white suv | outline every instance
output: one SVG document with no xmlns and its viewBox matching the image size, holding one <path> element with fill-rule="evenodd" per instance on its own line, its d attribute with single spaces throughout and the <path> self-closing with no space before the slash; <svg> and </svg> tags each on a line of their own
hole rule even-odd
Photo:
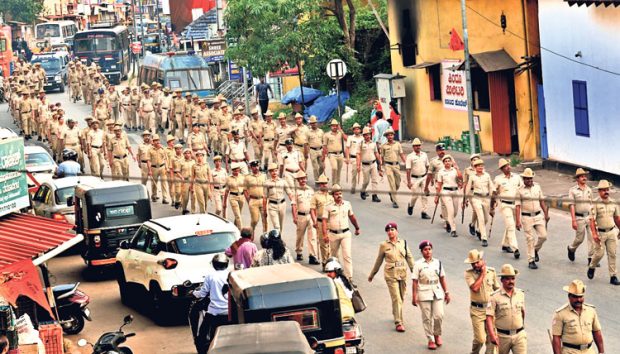
<svg viewBox="0 0 620 354">
<path fill-rule="evenodd" d="M 215 254 L 222 252 L 240 237 L 240 232 L 234 224 L 214 214 L 192 214 L 149 220 L 142 225 L 131 240 L 122 242 L 116 258 L 117 276 L 121 300 L 125 304 L 133 300 L 137 303 L 147 303 L 139 300 L 140 295 L 146 296 L 154 319 L 159 323 L 167 321 L 173 307 L 188 304 L 189 291 L 203 282 L 206 275 L 213 271 L 211 260 Z M 191 287 L 182 285 L 188 280 L 192 283 Z"/>
</svg>

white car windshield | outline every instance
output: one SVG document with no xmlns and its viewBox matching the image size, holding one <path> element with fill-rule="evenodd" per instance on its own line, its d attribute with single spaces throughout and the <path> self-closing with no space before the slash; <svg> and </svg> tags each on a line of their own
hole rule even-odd
<svg viewBox="0 0 620 354">
<path fill-rule="evenodd" d="M 49 165 L 53 165 L 54 163 L 49 154 L 45 153 L 32 153 L 30 154 L 25 154 L 26 162 L 26 166 L 28 167 L 32 167 Z"/>
<path fill-rule="evenodd" d="M 195 235 L 179 238 L 174 241 L 177 250 L 179 254 L 190 255 L 202 255 L 222 252 L 232 244 L 236 240 L 234 233 L 230 232 L 223 232 L 221 233 L 214 233 L 202 236 Z"/>
<path fill-rule="evenodd" d="M 67 198 L 72 197 L 74 196 L 75 186 L 70 186 L 72 187 L 68 187 L 59 189 L 55 192 L 56 198 L 56 203 L 59 204 L 66 204 Z"/>
</svg>

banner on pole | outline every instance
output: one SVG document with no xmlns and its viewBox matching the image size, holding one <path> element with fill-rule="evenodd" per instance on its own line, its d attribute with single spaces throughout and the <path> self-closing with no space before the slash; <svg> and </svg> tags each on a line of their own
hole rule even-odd
<svg viewBox="0 0 620 354">
<path fill-rule="evenodd" d="M 454 70 L 461 65 L 462 61 L 458 60 L 443 60 L 441 64 L 442 66 L 442 71 L 441 82 L 443 102 L 444 108 L 454 110 L 467 111 L 467 100 L 466 79 L 465 70 Z"/>
</svg>

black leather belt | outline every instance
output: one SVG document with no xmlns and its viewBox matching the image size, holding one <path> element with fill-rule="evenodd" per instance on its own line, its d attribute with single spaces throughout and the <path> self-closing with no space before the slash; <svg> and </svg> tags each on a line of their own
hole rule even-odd
<svg viewBox="0 0 620 354">
<path fill-rule="evenodd" d="M 120 156 L 114 156 L 115 159 L 123 159 L 127 157 L 127 154 Z"/>
<path fill-rule="evenodd" d="M 309 215 L 309 212 L 302 212 L 298 211 L 297 214 L 297 215 L 304 216 L 305 216 Z"/>
<path fill-rule="evenodd" d="M 362 162 L 363 165 L 371 165 L 377 161 L 375 160 L 368 162 Z"/>
<path fill-rule="evenodd" d="M 472 301 L 471 304 L 472 307 L 481 308 L 486 308 L 486 304 L 475 302 Z"/>
<path fill-rule="evenodd" d="M 329 229 L 329 233 L 330 232 L 334 234 L 340 234 L 348 232 L 350 229 L 348 228 L 343 229 L 339 230 Z"/>
<path fill-rule="evenodd" d="M 400 163 L 396 162 L 392 162 L 384 161 L 384 164 L 393 165 L 397 165 Z"/>
<path fill-rule="evenodd" d="M 213 186 L 213 188 L 219 190 L 223 188 L 224 187 L 217 186 Z"/>
<path fill-rule="evenodd" d="M 324 219 L 320 217 L 315 218 L 318 220 L 316 221 L 321 221 Z"/>
<path fill-rule="evenodd" d="M 146 163 L 149 161 L 147 160 L 141 160 L 141 163 Z"/>
<path fill-rule="evenodd" d="M 264 198 L 261 196 L 250 196 L 251 200 L 252 199 L 260 200 Z"/>
<path fill-rule="evenodd" d="M 99 146 L 91 145 L 91 148 L 98 148 L 96 149 L 101 148 L 100 144 Z"/>
<path fill-rule="evenodd" d="M 535 212 L 521 212 L 522 215 L 532 217 L 539 215 L 541 212 L 542 211 L 537 211 Z"/>
<path fill-rule="evenodd" d="M 341 152 L 328 152 L 328 154 L 333 155 L 340 155 L 343 153 Z"/>
<path fill-rule="evenodd" d="M 524 327 L 521 327 L 521 328 L 514 330 L 506 330 L 498 328 L 497 327 L 497 332 L 501 333 L 505 335 L 515 335 L 524 330 Z"/>
<path fill-rule="evenodd" d="M 513 205 L 516 203 L 513 201 L 505 200 L 501 200 L 501 202 L 506 204 Z"/>
<path fill-rule="evenodd" d="M 294 144 L 295 146 L 300 147 L 304 147 L 304 144 Z"/>
<path fill-rule="evenodd" d="M 284 143 L 279 143 L 278 145 L 280 146 L 284 146 L 285 148 L 286 144 Z"/>
<path fill-rule="evenodd" d="M 587 343 L 589 344 L 584 344 L 580 345 L 568 343 L 566 342 L 562 342 L 562 345 L 565 347 L 578 350 L 586 350 L 590 348 L 592 346 L 593 342 Z"/>
<path fill-rule="evenodd" d="M 243 159 L 238 160 L 232 159 L 230 160 L 235 163 L 241 162 L 245 162 L 245 160 Z"/>
<path fill-rule="evenodd" d="M 590 214 L 586 213 L 577 213 L 576 211 L 575 215 L 579 217 L 586 217 Z"/>
<path fill-rule="evenodd" d="M 226 132 L 226 133 L 230 130 L 228 129 L 220 129 L 221 132 Z"/>
<path fill-rule="evenodd" d="M 323 150 L 322 149 L 322 147 L 310 147 L 310 149 L 317 151 Z"/>
<path fill-rule="evenodd" d="M 235 196 L 239 196 L 243 194 L 244 193 L 238 192 L 230 192 L 228 193 Z"/>
<path fill-rule="evenodd" d="M 474 194 L 473 192 L 474 196 L 482 197 L 486 197 L 490 195 L 487 192 L 486 194 L 482 193 L 474 192 Z"/>
<path fill-rule="evenodd" d="M 157 165 L 153 165 L 150 167 L 155 168 L 160 168 L 165 166 L 165 162 L 164 164 Z"/>
<path fill-rule="evenodd" d="M 295 170 L 287 169 L 285 170 L 290 173 L 295 173 L 299 171 L 299 169 Z"/>
<path fill-rule="evenodd" d="M 349 157 L 352 158 L 356 158 L 357 155 L 351 155 L 350 153 Z"/>
<path fill-rule="evenodd" d="M 458 190 L 458 187 L 444 187 L 441 189 L 450 191 L 454 191 Z"/>
<path fill-rule="evenodd" d="M 609 228 L 597 228 L 598 233 L 599 232 L 604 232 L 602 233 L 611 231 L 616 227 L 611 227 Z"/>
<path fill-rule="evenodd" d="M 263 141 L 268 142 L 270 142 L 274 140 L 275 139 L 263 139 Z"/>
<path fill-rule="evenodd" d="M 410 175 L 415 178 L 421 178 L 426 176 L 426 174 L 420 175 L 412 175 L 414 174 Z"/>
<path fill-rule="evenodd" d="M 269 203 L 274 204 L 280 204 L 285 202 L 285 199 L 277 200 L 271 200 L 270 198 Z"/>
</svg>

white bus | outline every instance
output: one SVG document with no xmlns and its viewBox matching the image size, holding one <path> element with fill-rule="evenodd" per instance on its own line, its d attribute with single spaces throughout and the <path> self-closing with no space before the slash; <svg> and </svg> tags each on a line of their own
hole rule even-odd
<svg viewBox="0 0 620 354">
<path fill-rule="evenodd" d="M 37 24 L 35 27 L 35 33 L 38 47 L 50 46 L 56 44 L 66 43 L 71 45 L 75 34 L 78 30 L 74 21 L 53 21 Z"/>
</svg>

